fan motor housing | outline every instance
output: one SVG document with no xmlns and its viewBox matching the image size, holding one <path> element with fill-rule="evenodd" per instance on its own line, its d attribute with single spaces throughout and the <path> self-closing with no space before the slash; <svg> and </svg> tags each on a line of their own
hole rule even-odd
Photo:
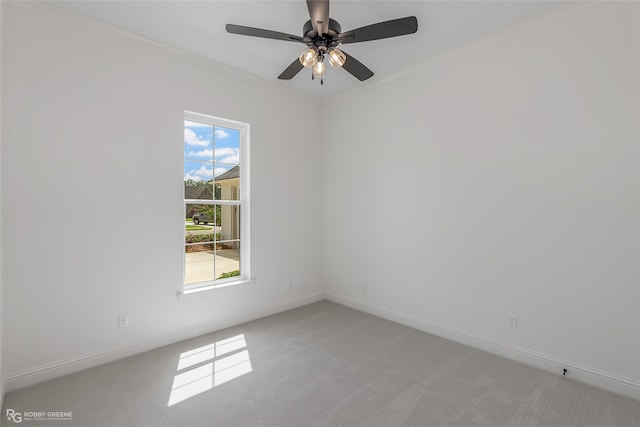
<svg viewBox="0 0 640 427">
<path fill-rule="evenodd" d="M 329 18 L 328 30 L 326 34 L 327 38 L 331 40 L 337 37 L 341 32 L 341 27 L 339 23 L 333 19 Z M 324 36 L 322 35 L 318 35 L 314 32 L 311 20 L 308 20 L 303 27 L 303 37 L 308 37 L 312 39 L 321 38 Z M 314 34 L 314 37 L 310 36 L 310 34 Z"/>
</svg>

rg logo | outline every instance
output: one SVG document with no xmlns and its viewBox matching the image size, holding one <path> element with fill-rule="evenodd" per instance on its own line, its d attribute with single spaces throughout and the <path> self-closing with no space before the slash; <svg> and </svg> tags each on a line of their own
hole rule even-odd
<svg viewBox="0 0 640 427">
<path fill-rule="evenodd" d="M 6 412 L 7 420 L 12 421 L 16 423 L 20 423 L 22 420 L 22 414 L 19 412 L 17 412 L 13 409 L 7 409 Z"/>
</svg>

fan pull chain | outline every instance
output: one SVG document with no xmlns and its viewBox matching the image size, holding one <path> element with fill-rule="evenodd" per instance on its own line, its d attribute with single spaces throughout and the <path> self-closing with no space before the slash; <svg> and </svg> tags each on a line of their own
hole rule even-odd
<svg viewBox="0 0 640 427">
<path fill-rule="evenodd" d="M 315 80 L 315 75 L 313 73 L 311 74 L 312 80 Z M 321 85 L 323 85 L 323 77 L 321 77 Z"/>
</svg>

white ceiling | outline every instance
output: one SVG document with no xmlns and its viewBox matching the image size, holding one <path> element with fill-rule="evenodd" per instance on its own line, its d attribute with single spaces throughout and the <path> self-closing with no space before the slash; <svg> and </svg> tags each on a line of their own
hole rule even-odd
<svg viewBox="0 0 640 427">
<path fill-rule="evenodd" d="M 302 70 L 292 81 L 280 81 L 276 78 L 305 48 L 304 44 L 227 34 L 224 27 L 228 23 L 263 28 L 302 36 L 302 26 L 309 18 L 305 0 L 275 1 L 210 1 L 75 1 L 47 2 L 48 7 L 53 5 L 164 44 L 179 48 L 249 72 L 283 85 L 319 96 L 327 97 L 350 88 L 374 83 L 399 72 L 498 32 L 519 22 L 566 3 L 550 1 L 355 1 L 333 0 L 330 5 L 330 16 L 341 24 L 344 31 L 382 21 L 413 15 L 417 17 L 419 28 L 416 34 L 389 39 L 355 44 L 344 45 L 344 50 L 373 70 L 376 76 L 365 82 L 360 82 L 345 71 L 328 69 L 324 86 L 311 79 L 309 70 Z"/>
</svg>

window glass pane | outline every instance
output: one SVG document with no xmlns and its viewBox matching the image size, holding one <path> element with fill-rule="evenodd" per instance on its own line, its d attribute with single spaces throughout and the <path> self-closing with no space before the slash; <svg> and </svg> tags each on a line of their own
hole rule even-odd
<svg viewBox="0 0 640 427">
<path fill-rule="evenodd" d="M 214 186 L 216 190 L 215 195 L 215 200 L 240 200 L 239 187 L 240 189 L 240 165 L 232 166 L 215 163 L 215 171 Z"/>
<path fill-rule="evenodd" d="M 198 123 L 185 120 L 184 137 L 184 159 L 199 160 L 213 162 L 213 139 L 214 129 L 212 125 Z"/>
<path fill-rule="evenodd" d="M 240 162 L 240 131 L 238 130 L 216 126 L 214 131 L 215 151 L 215 162 L 228 164 L 231 165 L 238 165 Z"/>
<path fill-rule="evenodd" d="M 214 267 L 215 256 L 214 243 L 207 243 L 209 244 L 193 245 L 185 245 L 185 285 L 193 284 L 215 280 L 215 265 Z"/>
<path fill-rule="evenodd" d="M 236 240 L 240 239 L 240 206 L 236 205 L 220 205 L 219 216 L 220 221 L 219 223 L 220 227 L 219 232 L 221 238 L 218 240 Z"/>
<path fill-rule="evenodd" d="M 185 235 L 185 244 L 190 245 L 196 246 L 202 244 L 206 244 L 212 242 L 217 239 L 218 241 L 220 236 L 216 236 L 212 226 L 197 226 L 187 225 Z M 200 228 L 206 228 L 209 230 L 193 230 L 193 228 L 199 229 Z"/>
<path fill-rule="evenodd" d="M 199 176 L 194 168 L 190 172 L 187 168 L 187 162 L 185 162 L 184 198 L 187 199 L 212 200 L 214 195 L 213 192 L 212 171 L 209 167 L 209 174 L 211 178 Z M 202 166 L 203 170 L 198 173 L 205 174 L 206 166 Z"/>
<path fill-rule="evenodd" d="M 198 231 L 209 230 L 213 233 L 213 225 L 220 225 L 220 208 L 213 205 L 201 204 L 203 205 L 195 204 L 185 204 L 185 223 L 187 227 L 187 231 L 191 230 Z"/>
<path fill-rule="evenodd" d="M 216 251 L 216 256 L 215 260 L 216 264 L 215 270 L 217 279 L 221 279 L 238 276 L 240 275 L 240 262 L 239 258 L 240 250 L 240 242 L 230 242 L 226 243 L 218 244 L 218 248 Z"/>
</svg>

